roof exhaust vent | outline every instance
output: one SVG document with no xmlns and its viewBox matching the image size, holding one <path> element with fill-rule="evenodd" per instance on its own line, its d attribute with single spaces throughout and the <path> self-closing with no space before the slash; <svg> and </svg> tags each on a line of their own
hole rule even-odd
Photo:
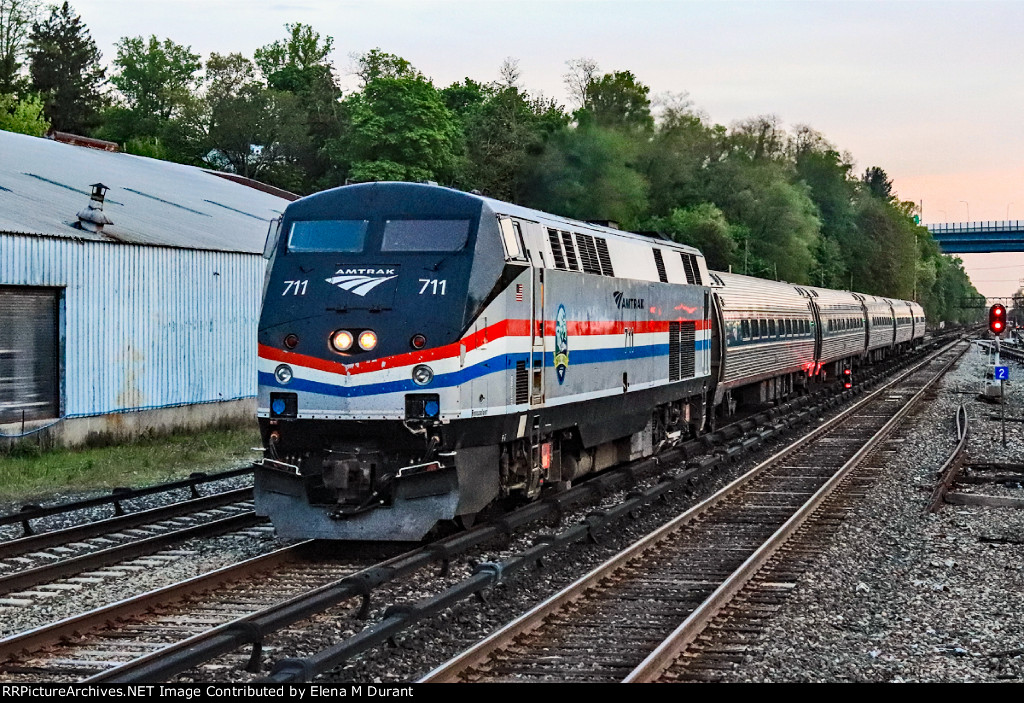
<svg viewBox="0 0 1024 703">
<path fill-rule="evenodd" d="M 105 195 L 109 188 L 100 182 L 92 185 L 92 193 L 88 206 L 77 214 L 78 220 L 78 227 L 83 230 L 95 233 L 101 233 L 104 226 L 113 223 L 105 214 L 103 210 Z"/>
</svg>

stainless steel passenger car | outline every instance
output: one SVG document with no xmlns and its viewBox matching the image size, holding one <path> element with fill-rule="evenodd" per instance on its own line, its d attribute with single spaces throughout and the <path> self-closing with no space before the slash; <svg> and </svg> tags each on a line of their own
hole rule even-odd
<svg viewBox="0 0 1024 703">
<path fill-rule="evenodd" d="M 788 395 L 798 386 L 804 385 L 808 376 L 813 375 L 816 357 L 816 318 L 808 296 L 791 284 L 714 271 L 711 279 L 714 285 L 716 334 L 712 336 L 713 377 L 715 384 L 714 405 L 725 403 L 729 412 L 740 402 L 766 402 Z"/>
</svg>

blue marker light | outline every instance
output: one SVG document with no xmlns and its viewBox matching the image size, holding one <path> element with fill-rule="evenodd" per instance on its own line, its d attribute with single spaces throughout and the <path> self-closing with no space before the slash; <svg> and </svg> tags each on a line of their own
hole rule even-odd
<svg viewBox="0 0 1024 703">
<path fill-rule="evenodd" d="M 286 405 L 285 401 L 279 398 L 274 400 L 271 407 L 273 414 L 280 415 L 284 413 L 286 409 Z"/>
<path fill-rule="evenodd" d="M 429 417 L 434 417 L 438 414 L 439 410 L 439 402 L 431 400 L 424 403 L 424 410 L 425 414 Z"/>
</svg>

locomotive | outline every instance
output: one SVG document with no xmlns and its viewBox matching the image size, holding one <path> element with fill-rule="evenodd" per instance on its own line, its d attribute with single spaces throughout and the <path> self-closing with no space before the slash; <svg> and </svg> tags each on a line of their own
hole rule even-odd
<svg viewBox="0 0 1024 703">
<path fill-rule="evenodd" d="M 918 304 L 709 271 L 699 250 L 666 239 L 573 220 L 432 184 L 368 183 L 332 189 L 292 202 L 267 240 L 268 269 L 258 333 L 258 418 L 266 456 L 255 468 L 256 511 L 271 518 L 280 537 L 352 540 L 420 540 L 441 522 L 470 523 L 477 513 L 500 498 L 534 500 L 547 485 L 565 485 L 615 464 L 644 457 L 705 430 L 743 404 L 775 402 L 852 366 L 901 351 L 924 338 L 924 313 Z"/>
</svg>

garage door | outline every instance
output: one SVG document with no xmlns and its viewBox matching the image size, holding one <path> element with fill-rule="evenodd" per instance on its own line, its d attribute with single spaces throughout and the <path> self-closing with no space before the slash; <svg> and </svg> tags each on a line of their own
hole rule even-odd
<svg viewBox="0 0 1024 703">
<path fill-rule="evenodd" d="M 59 338 L 57 330 L 59 289 L 0 287 L 0 423 L 6 423 L 57 417 L 59 412 Z"/>
</svg>

